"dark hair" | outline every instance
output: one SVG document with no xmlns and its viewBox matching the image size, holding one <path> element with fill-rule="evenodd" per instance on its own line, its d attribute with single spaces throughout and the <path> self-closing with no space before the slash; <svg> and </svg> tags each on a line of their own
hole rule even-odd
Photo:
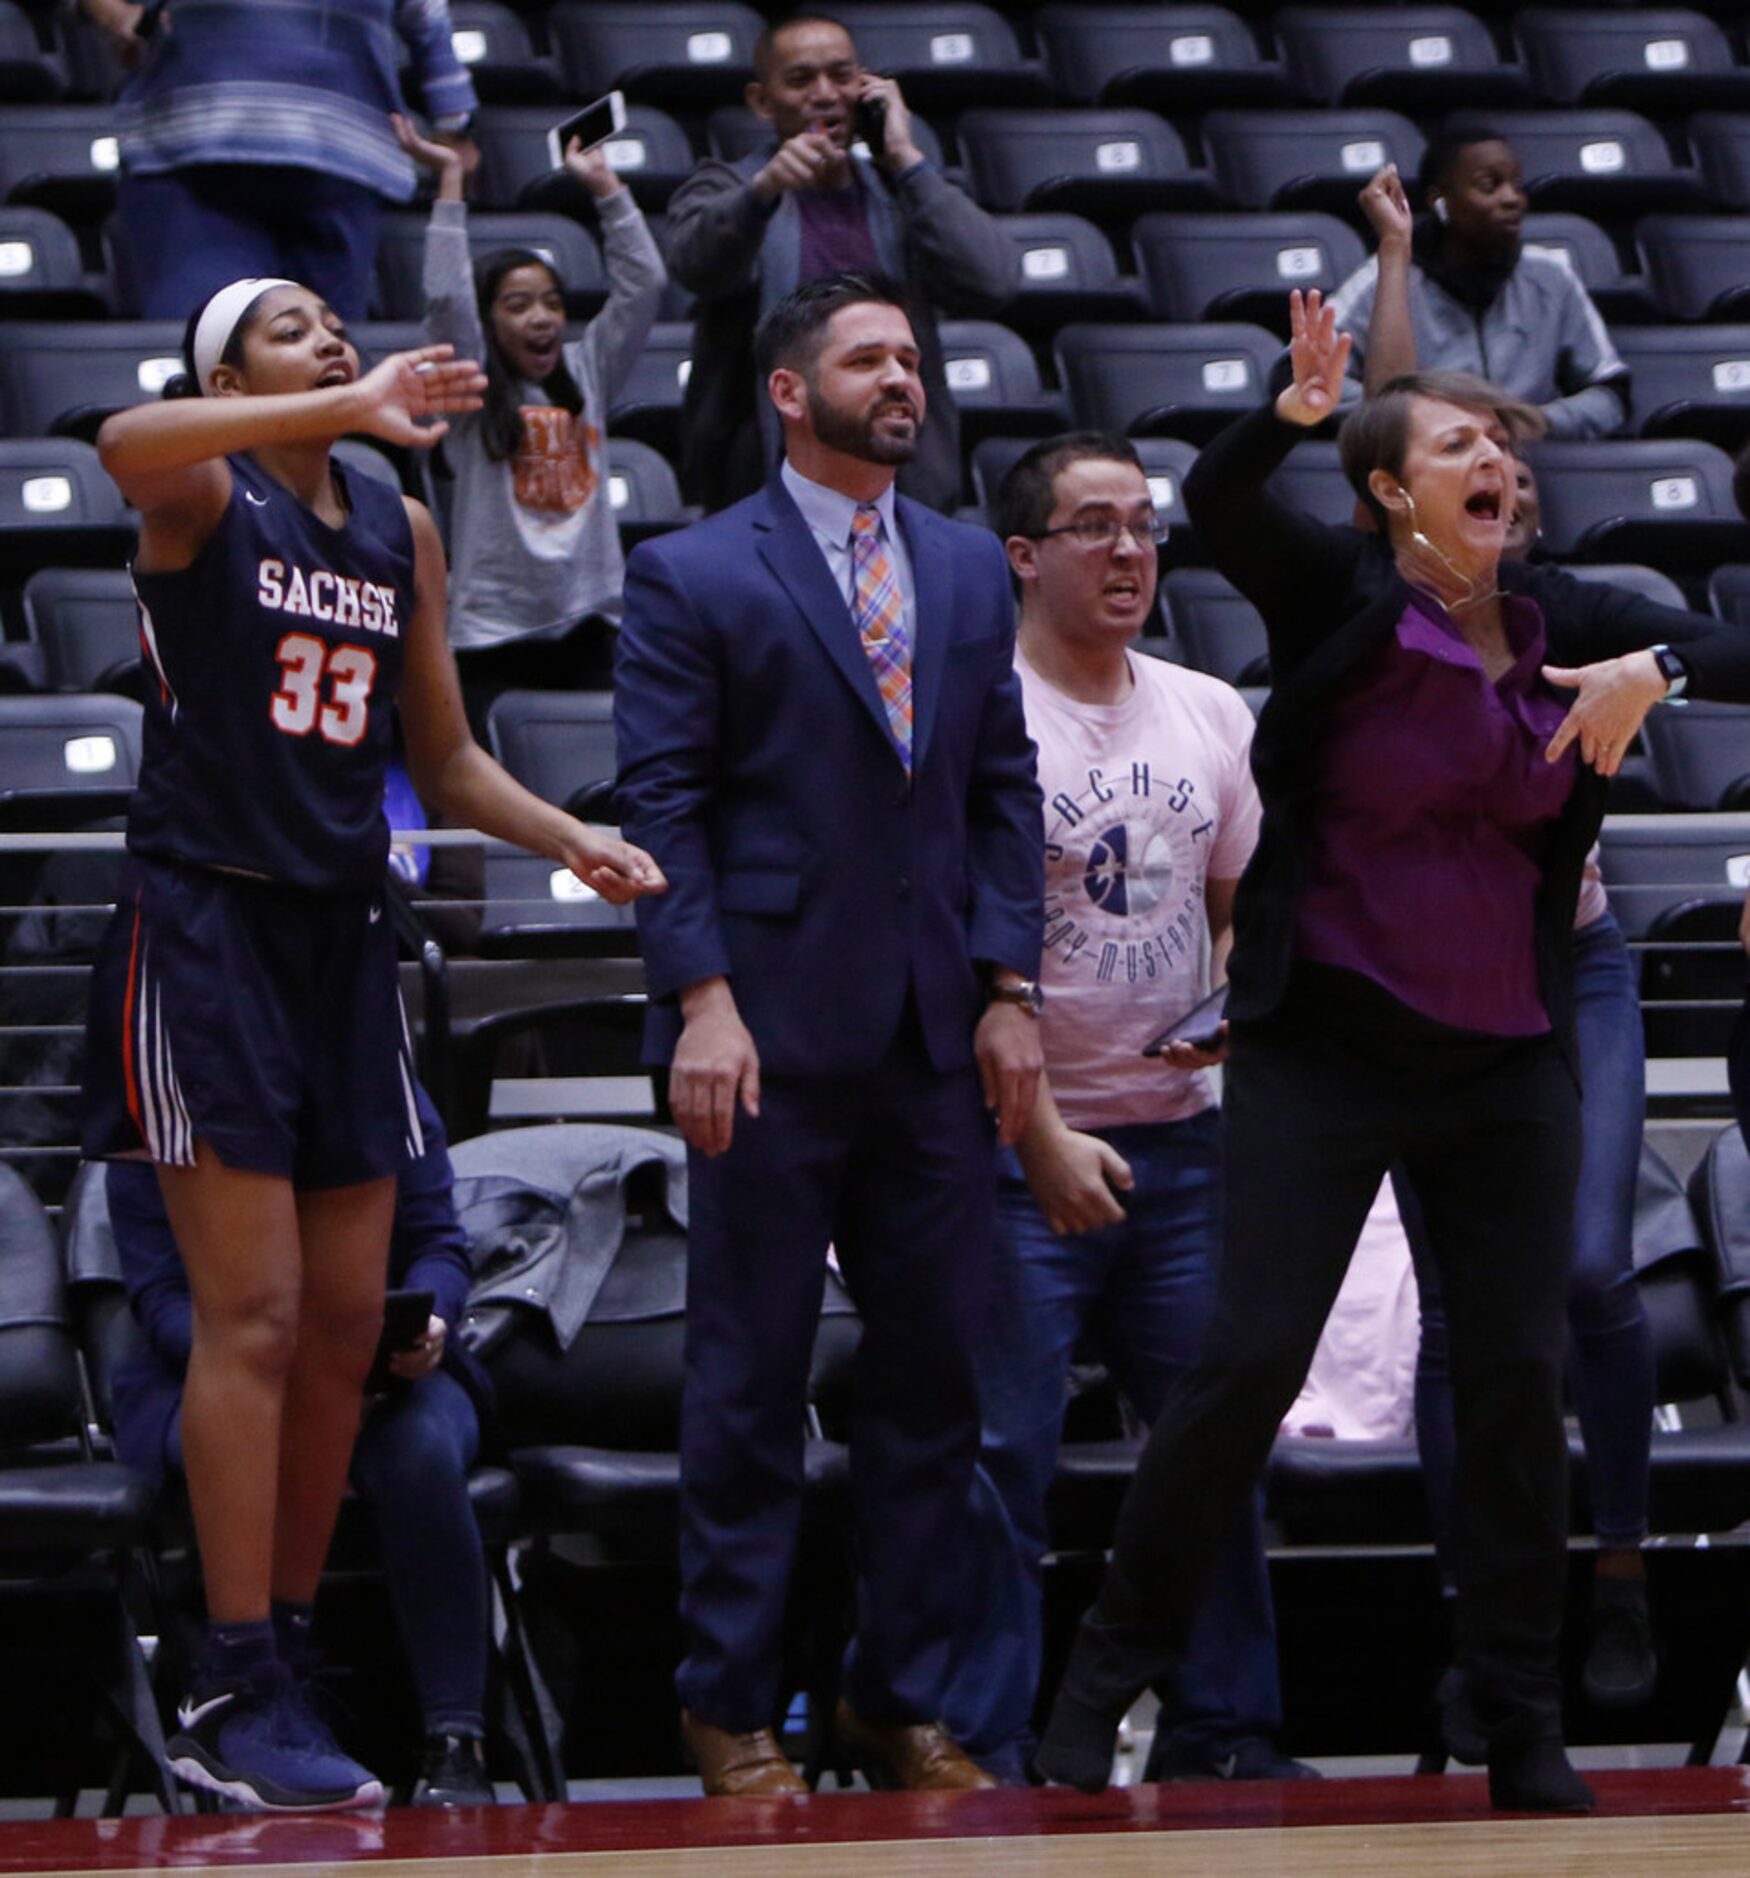
<svg viewBox="0 0 1750 1878">
<path fill-rule="evenodd" d="M 194 358 L 194 344 L 200 321 L 211 301 L 224 289 L 220 287 L 196 306 L 186 320 L 180 352 L 183 370 L 166 380 L 159 395 L 166 400 L 204 396 L 205 388 L 199 381 Z M 245 338 L 260 318 L 260 302 L 271 289 L 264 288 L 248 304 L 236 322 L 217 363 L 237 367 L 242 364 Z"/>
<path fill-rule="evenodd" d="M 877 272 L 846 272 L 818 277 L 798 288 L 766 311 L 755 328 L 753 347 L 757 376 L 762 382 L 781 366 L 808 374 L 818 356 L 828 323 L 844 307 L 868 303 L 891 305 L 911 316 L 905 289 L 892 278 Z"/>
<path fill-rule="evenodd" d="M 1055 477 L 1076 462 L 1088 460 L 1115 461 L 1144 469 L 1136 449 L 1128 439 L 1114 432 L 1084 430 L 1061 434 L 1033 444 L 1013 463 L 1001 480 L 992 509 L 992 525 L 1000 538 L 1015 536 L 1037 537 L 1047 528 L 1055 501 Z"/>
<path fill-rule="evenodd" d="M 1514 446 L 1544 435 L 1548 423 L 1541 409 L 1507 393 L 1480 377 L 1463 372 L 1425 371 L 1392 378 L 1376 395 L 1365 399 L 1344 422 L 1338 442 L 1344 476 L 1384 532 L 1388 513 L 1367 484 L 1371 471 L 1382 468 L 1400 478 L 1408 443 L 1411 405 L 1416 398 L 1439 400 L 1499 420 Z"/>
<path fill-rule="evenodd" d="M 770 19 L 757 38 L 752 53 L 752 64 L 757 79 L 764 83 L 772 63 L 776 39 L 784 31 L 805 24 L 821 24 L 837 28 L 854 40 L 849 27 L 841 20 L 829 13 L 800 7 Z"/>
<path fill-rule="evenodd" d="M 549 260 L 529 248 L 506 248 L 489 253 L 477 263 L 475 273 L 477 300 L 484 339 L 484 369 L 488 380 L 481 417 L 481 438 L 488 457 L 497 463 L 515 457 L 522 439 L 520 375 L 498 343 L 491 313 L 503 280 L 511 272 L 526 266 L 541 266 L 563 291 L 564 284 Z M 566 365 L 562 348 L 552 371 L 540 387 L 554 405 L 580 417 L 584 406 L 581 391 Z"/>
<path fill-rule="evenodd" d="M 1425 147 L 1418 175 L 1418 195 L 1421 203 L 1426 203 L 1430 193 L 1444 182 L 1461 152 L 1466 148 L 1485 142 L 1510 143 L 1501 131 L 1480 114 L 1466 112 L 1453 114 L 1444 121 Z"/>
</svg>

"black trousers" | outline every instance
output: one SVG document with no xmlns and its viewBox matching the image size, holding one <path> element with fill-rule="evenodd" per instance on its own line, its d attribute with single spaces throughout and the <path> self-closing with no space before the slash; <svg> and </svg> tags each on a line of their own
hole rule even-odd
<svg viewBox="0 0 1750 1878">
<path fill-rule="evenodd" d="M 1500 1040 L 1433 1024 L 1357 975 L 1303 967 L 1281 1012 L 1236 1029 L 1225 1094 L 1228 1184 L 1224 1249 L 1215 1318 L 1199 1361 L 1165 1403 L 1120 1516 L 1113 1564 L 1092 1619 L 1137 1650 L 1142 1679 L 1181 1650 L 1192 1611 L 1303 1380 L 1376 1189 L 1394 1158 L 1407 1165 L 1421 1199 L 1449 1310 L 1458 1453 L 1459 1654 L 1481 1717 L 1499 1741 L 1559 1732 L 1558 1641 L 1565 1583 L 1566 1453 L 1562 1413 L 1565 1300 L 1579 1151 L 1579 1091 L 1553 1039 Z"/>
</svg>

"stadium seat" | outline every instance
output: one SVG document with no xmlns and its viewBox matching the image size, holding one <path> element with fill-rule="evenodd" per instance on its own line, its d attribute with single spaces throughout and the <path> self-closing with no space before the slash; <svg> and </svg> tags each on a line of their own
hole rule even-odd
<svg viewBox="0 0 1750 1878">
<path fill-rule="evenodd" d="M 56 691 L 108 690 L 139 663 L 141 656 L 139 615 L 132 579 L 126 570 L 48 568 L 31 575 L 23 589 L 23 608 L 26 630 L 41 649 L 45 684 Z"/>
<path fill-rule="evenodd" d="M 568 86 L 581 98 L 592 98 L 612 88 L 672 109 L 694 108 L 739 98 L 752 72 L 753 48 L 764 24 L 759 14 L 733 0 L 562 0 L 547 14 L 548 30 Z"/>
<path fill-rule="evenodd" d="M 1280 64 L 1263 56 L 1250 26 L 1233 10 L 1215 5 L 1048 5 L 1035 14 L 1034 27 L 1049 65 L 1066 94 L 1080 105 L 1133 106 L 1164 112 L 1198 112 L 1219 107 L 1261 106 L 1288 103 L 1290 95 Z"/>
<path fill-rule="evenodd" d="M 1414 177 L 1421 160 L 1424 139 L 1408 119 L 1386 110 L 1269 111 L 1216 111 L 1204 120 L 1202 131 L 1210 167 L 1223 201 L 1242 208 L 1324 210 L 1355 221 L 1359 215 L 1355 197 L 1373 173 L 1388 161 L 1395 162 L 1402 176 Z"/>
<path fill-rule="evenodd" d="M 1673 913 L 1699 900 L 1739 909 L 1750 881 L 1750 814 L 1608 816 L 1601 833 L 1601 868 L 1612 910 L 1631 945 L 1642 942 Z"/>
<path fill-rule="evenodd" d="M 1650 762 L 1653 783 L 1663 804 L 1672 811 L 1703 811 L 1750 808 L 1750 706 L 1693 700 L 1665 709 L 1654 708 L 1642 725 L 1641 738 Z"/>
<path fill-rule="evenodd" d="M 1044 388 L 1032 350 L 1018 334 L 994 320 L 942 321 L 940 328 L 946 379 L 960 418 L 963 449 L 985 435 L 1006 434 L 1036 437 L 1064 429 L 1068 417 L 1062 395 Z"/>
<path fill-rule="evenodd" d="M 166 381 L 182 371 L 183 326 L 179 321 L 127 322 L 114 321 L 66 325 L 23 321 L 6 327 L 0 350 L 0 402 L 6 431 L 18 438 L 61 434 L 93 439 L 103 419 L 114 411 L 158 398 Z"/>
<path fill-rule="evenodd" d="M 609 414 L 610 436 L 633 438 L 653 445 L 673 462 L 677 452 L 682 401 L 691 368 L 692 325 L 684 321 L 660 321 L 654 324 Z"/>
<path fill-rule="evenodd" d="M 1709 579 L 1708 588 L 1709 607 L 1717 616 L 1750 630 L 1750 565 L 1733 563 L 1716 567 Z"/>
<path fill-rule="evenodd" d="M 1129 109 L 1034 112 L 977 109 L 962 114 L 956 133 L 978 201 L 998 211 L 1060 209 L 1104 223 L 1127 221 L 1146 210 L 1209 206 L 1213 200 L 1208 177 L 1192 168 L 1178 134 L 1164 120 L 1144 111 Z"/>
<path fill-rule="evenodd" d="M 482 155 L 474 193 L 481 206 L 500 209 L 547 209 L 592 223 L 595 218 L 594 202 L 586 187 L 567 171 L 552 167 L 547 137 L 554 123 L 553 109 L 535 106 L 491 106 L 480 110 L 473 130 Z M 628 106 L 626 127 L 603 146 L 608 161 L 643 206 L 661 206 L 694 166 L 691 145 L 678 123 L 659 109 L 642 104 Z"/>
<path fill-rule="evenodd" d="M 1737 109 L 1750 105 L 1750 72 L 1736 64 L 1724 29 L 1714 21 L 1688 9 L 1622 10 L 1615 7 L 1590 8 L 1530 7 L 1516 14 L 1512 28 L 1539 98 L 1555 104 L 1613 105 L 1654 114 L 1681 114 L 1704 108 Z"/>
<path fill-rule="evenodd" d="M 1750 326 L 1703 325 L 1670 327 L 1627 327 L 1615 335 L 1616 345 L 1631 373 L 1631 431 L 1641 437 L 1684 437 L 1705 439 L 1733 452 L 1750 439 Z"/>
<path fill-rule="evenodd" d="M 755 154 L 768 155 L 776 146 L 775 133 L 771 125 L 757 117 L 745 103 L 718 105 L 706 118 L 706 145 L 711 155 L 732 163 Z M 939 169 L 944 165 L 942 145 L 936 133 L 925 119 L 914 111 L 912 123 L 913 138 L 921 153 Z M 866 155 L 868 146 L 858 141 L 852 148 Z"/>
<path fill-rule="evenodd" d="M 685 524 L 691 514 L 683 503 L 675 470 L 661 453 L 647 444 L 611 435 L 607 446 L 609 503 L 626 546 Z"/>
<path fill-rule="evenodd" d="M 1267 635 L 1261 616 L 1224 576 L 1213 569 L 1186 567 L 1168 571 L 1163 584 L 1174 633 L 1188 665 L 1237 686 L 1267 684 L 1269 669 Z"/>
<path fill-rule="evenodd" d="M 0 208 L 0 320 L 87 319 L 107 317 L 111 310 L 102 295 L 86 280 L 75 235 L 60 219 L 40 208 L 14 206 Z"/>
<path fill-rule="evenodd" d="M 1148 306 L 1141 282 L 1119 272 L 1112 244 L 1100 229 L 1082 217 L 1067 214 L 1005 215 L 996 218 L 1016 249 L 1017 290 L 1002 312 L 1006 323 L 1034 338 L 1048 337 L 1070 320 L 1119 321 L 1147 316 Z"/>
<path fill-rule="evenodd" d="M 26 10 L 8 0 L 0 0 L 0 103 L 51 104 L 67 95 L 68 73 L 64 59 L 58 52 L 44 48 Z"/>
<path fill-rule="evenodd" d="M 1740 1391 L 1750 1389 L 1750 1155 L 1741 1130 L 1735 1122 L 1719 1130 L 1692 1171 L 1688 1187 L 1689 1199 L 1715 1263 L 1720 1325 Z"/>
<path fill-rule="evenodd" d="M 1524 247 L 1563 255 L 1605 319 L 1610 322 L 1643 323 L 1657 320 L 1661 314 L 1648 284 L 1641 276 L 1624 274 L 1615 243 L 1597 223 L 1577 214 L 1561 212 L 1536 212 L 1526 215 L 1523 230 Z"/>
<path fill-rule="evenodd" d="M 1353 524 L 1358 499 L 1341 468 L 1336 442 L 1310 441 L 1299 443 L 1269 480 L 1270 491 L 1291 507 L 1333 528 Z"/>
<path fill-rule="evenodd" d="M 547 259 L 565 288 L 567 312 L 573 317 L 589 317 L 605 300 L 608 286 L 601 255 L 590 233 L 569 217 L 554 213 L 473 213 L 468 217 L 468 246 L 475 262 L 501 248 L 524 247 Z M 388 321 L 418 321 L 424 317 L 423 261 L 427 224 L 426 214 L 414 210 L 385 214 L 378 242 L 374 304 L 378 318 Z"/>
<path fill-rule="evenodd" d="M 1132 229 L 1132 243 L 1155 316 L 1169 321 L 1238 320 L 1265 326 L 1287 337 L 1289 289 L 1318 289 L 1328 295 L 1365 261 L 1366 250 L 1350 226 L 1329 215 L 1264 213 L 1244 215 L 1146 215 Z"/>
<path fill-rule="evenodd" d="M 875 4 L 868 0 L 853 0 L 831 12 L 850 32 L 865 68 L 896 80 L 909 107 L 954 111 L 970 105 L 1015 105 L 1050 101 L 1053 87 L 1036 60 L 1024 59 L 1011 22 L 991 7 L 958 0 L 902 0 L 896 4 Z"/>
<path fill-rule="evenodd" d="M 567 95 L 554 59 L 536 52 L 526 21 L 516 10 L 495 0 L 450 0 L 451 44 L 458 60 L 467 69 L 482 103 L 560 105 Z M 556 121 L 564 111 L 550 113 Z"/>
<path fill-rule="evenodd" d="M 507 691 L 494 700 L 488 718 L 488 742 L 492 754 L 516 780 L 548 802 L 563 807 L 584 785 L 614 778 L 616 763 L 611 692 Z"/>
<path fill-rule="evenodd" d="M 107 694 L 59 694 L 0 698 L 0 827 L 42 829 L 72 827 L 123 812 L 138 776 L 141 745 L 141 707 L 131 700 Z"/>
<path fill-rule="evenodd" d="M 1686 133 L 1710 202 L 1730 211 L 1750 211 L 1750 113 L 1696 112 L 1687 122 Z"/>
<path fill-rule="evenodd" d="M 1724 559 L 1750 559 L 1750 527 L 1739 517 L 1732 495 L 1732 460 L 1713 444 L 1685 439 L 1663 438 L 1542 443 L 1532 449 L 1542 500 L 1543 546 L 1556 557 L 1609 562 L 1645 562 L 1673 572 L 1712 568 Z"/>
<path fill-rule="evenodd" d="M 1689 603 L 1681 588 L 1667 575 L 1654 568 L 1640 564 L 1610 563 L 1591 564 L 1577 563 L 1567 570 L 1577 579 L 1626 588 L 1662 605 L 1687 611 Z"/>
<path fill-rule="evenodd" d="M 1720 216 L 1658 215 L 1643 218 L 1635 230 L 1636 243 L 1651 292 L 1667 315 L 1680 320 L 1741 320 L 1750 315 L 1750 215 Z"/>
<path fill-rule="evenodd" d="M 1057 370 L 1080 422 L 1139 435 L 1170 435 L 1203 442 L 1234 416 L 1263 402 L 1268 375 L 1280 348 L 1274 336 L 1258 327 L 1234 324 L 1138 325 L 1127 326 L 1071 325 L 1061 329 L 1056 342 Z"/>
<path fill-rule="evenodd" d="M 112 107 L 105 105 L 0 106 L 0 198 L 11 203 L 45 208 L 76 225 L 95 224 L 113 209 L 120 161 Z"/>
<path fill-rule="evenodd" d="M 1487 27 L 1475 15 L 1451 6 L 1370 7 L 1292 5 L 1274 14 L 1272 29 L 1291 86 L 1299 96 L 1316 103 L 1357 107 L 1380 105 L 1403 111 L 1435 113 L 1463 106 L 1497 106 L 1530 99 L 1531 93 L 1523 70 L 1503 59 Z"/>
<path fill-rule="evenodd" d="M 74 439 L 0 439 L 0 580 L 18 580 L 41 567 L 56 565 L 120 567 L 130 554 L 137 537 L 137 524 L 91 446 Z"/>
<path fill-rule="evenodd" d="M 1648 119 L 1624 110 L 1586 107 L 1544 111 L 1491 111 L 1489 120 L 1519 156 L 1531 199 L 1538 210 L 1569 210 L 1597 219 L 1624 218 L 1663 209 L 1700 208 L 1707 201 L 1699 173 L 1675 163 L 1663 136 Z"/>
</svg>

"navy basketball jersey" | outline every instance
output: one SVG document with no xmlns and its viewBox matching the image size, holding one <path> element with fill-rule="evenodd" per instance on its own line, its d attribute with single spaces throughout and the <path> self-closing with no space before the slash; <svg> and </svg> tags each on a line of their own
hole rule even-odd
<svg viewBox="0 0 1750 1878">
<path fill-rule="evenodd" d="M 141 776 L 129 815 L 129 847 L 156 859 L 245 871 L 290 885 L 329 890 L 368 888 L 381 881 L 390 843 L 382 798 L 392 716 L 415 599 L 413 538 L 401 495 L 372 478 L 340 474 L 351 507 L 343 528 L 333 529 L 246 456 L 233 456 L 233 494 L 222 521 L 188 568 L 174 572 L 134 573 L 149 682 Z"/>
</svg>

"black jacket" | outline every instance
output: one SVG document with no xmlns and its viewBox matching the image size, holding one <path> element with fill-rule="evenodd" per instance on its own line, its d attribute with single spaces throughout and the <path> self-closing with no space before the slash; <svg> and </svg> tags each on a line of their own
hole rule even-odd
<svg viewBox="0 0 1750 1878">
<path fill-rule="evenodd" d="M 1186 510 L 1210 559 L 1262 613 L 1269 640 L 1272 688 L 1253 741 L 1252 762 L 1264 812 L 1258 844 L 1237 893 L 1228 1014 L 1238 1023 L 1267 1016 L 1282 1000 L 1295 957 L 1297 906 L 1304 877 L 1315 769 L 1334 703 L 1350 688 L 1365 660 L 1394 630 L 1412 596 L 1383 537 L 1316 522 L 1266 491 L 1265 483 L 1305 432 L 1279 419 L 1268 405 L 1228 426 L 1199 456 L 1183 487 Z M 1705 615 L 1664 607 L 1626 590 L 1579 580 L 1549 564 L 1502 564 L 1501 587 L 1533 598 L 1543 611 L 1550 663 L 1573 667 L 1665 642 L 1679 648 L 1691 671 L 1691 696 L 1750 701 L 1750 636 Z M 1552 1025 L 1570 1063 L 1574 1062 L 1571 938 L 1583 865 L 1603 817 L 1607 783 L 1585 764 L 1546 846 L 1536 916 L 1539 981 Z"/>
</svg>

